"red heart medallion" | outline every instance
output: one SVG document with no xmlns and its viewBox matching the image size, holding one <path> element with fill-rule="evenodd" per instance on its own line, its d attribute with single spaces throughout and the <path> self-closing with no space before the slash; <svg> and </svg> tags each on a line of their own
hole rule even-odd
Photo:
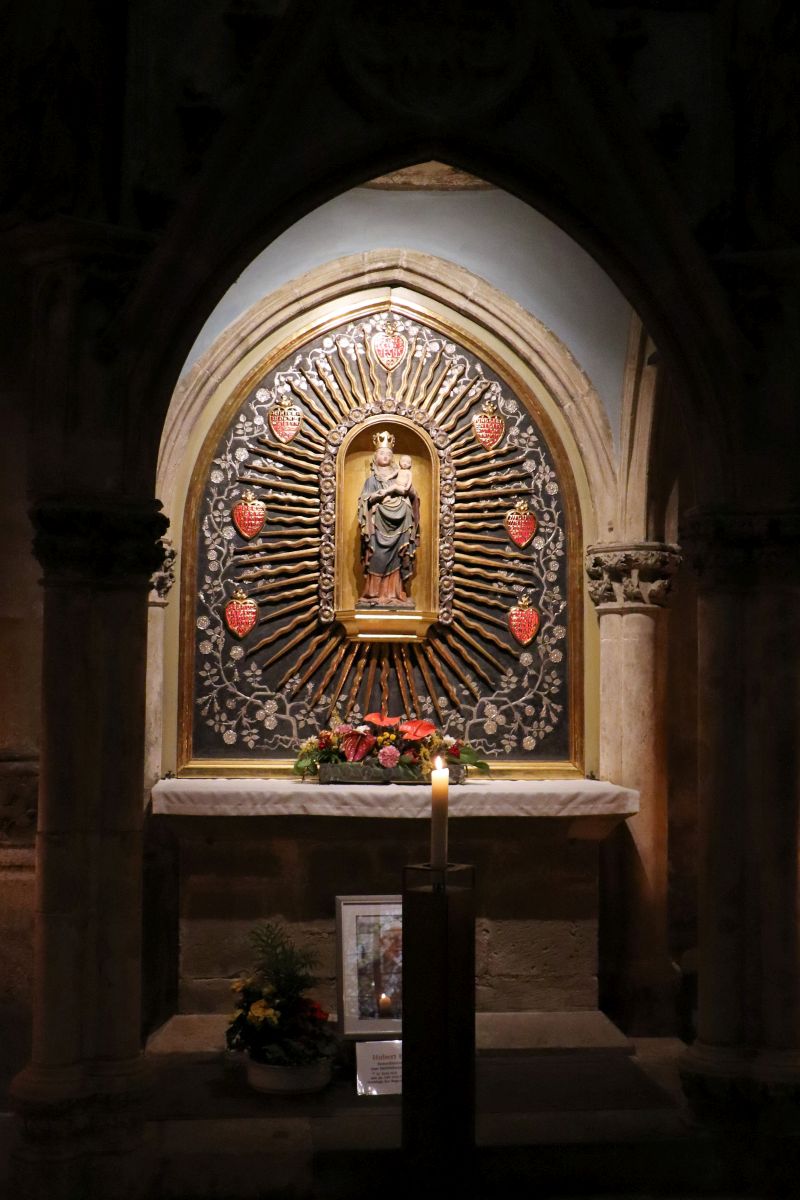
<svg viewBox="0 0 800 1200">
<path fill-rule="evenodd" d="M 298 432 L 302 423 L 303 417 L 301 410 L 288 396 L 282 396 L 277 405 L 271 408 L 268 413 L 268 421 L 271 429 L 276 438 L 284 444 L 291 442 Z"/>
<path fill-rule="evenodd" d="M 255 626 L 258 616 L 258 607 L 255 601 L 249 598 L 241 588 L 236 588 L 232 598 L 226 605 L 224 611 L 226 625 L 231 633 L 238 638 L 244 638 Z"/>
<path fill-rule="evenodd" d="M 535 533 L 537 526 L 537 520 L 534 514 L 529 510 L 526 499 L 519 499 L 516 503 L 514 508 L 505 514 L 504 523 L 507 532 L 510 538 L 518 547 L 523 548 L 529 544 Z"/>
<path fill-rule="evenodd" d="M 528 597 L 522 596 L 519 605 L 512 607 L 508 615 L 508 622 L 510 630 L 516 641 L 524 646 L 531 642 L 536 635 L 540 622 L 540 616 L 537 610 L 531 606 Z"/>
<path fill-rule="evenodd" d="M 234 506 L 231 513 L 233 521 L 237 529 L 242 536 L 249 539 L 258 534 L 264 526 L 267 510 L 264 502 L 256 498 L 253 492 L 246 490 L 242 497 Z"/>
<path fill-rule="evenodd" d="M 486 450 L 492 450 L 499 444 L 505 431 L 505 422 L 502 416 L 497 410 L 496 406 L 490 399 L 484 403 L 482 410 L 472 418 L 473 430 L 478 441 Z"/>
<path fill-rule="evenodd" d="M 375 334 L 371 340 L 372 349 L 379 362 L 389 373 L 404 359 L 408 346 L 408 342 L 405 336 L 395 331 L 393 326 L 387 325 L 386 329 Z"/>
</svg>

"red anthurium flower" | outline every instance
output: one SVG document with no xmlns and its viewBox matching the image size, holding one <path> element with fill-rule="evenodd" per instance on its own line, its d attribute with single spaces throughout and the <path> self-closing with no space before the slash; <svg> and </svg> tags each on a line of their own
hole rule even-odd
<svg viewBox="0 0 800 1200">
<path fill-rule="evenodd" d="M 376 737 L 370 733 L 361 734 L 354 730 L 343 737 L 341 741 L 341 746 L 348 762 L 358 762 L 364 759 L 376 743 Z"/>
<path fill-rule="evenodd" d="M 447 748 L 447 756 L 454 758 L 460 758 L 461 748 L 461 743 L 457 741 Z"/>
<path fill-rule="evenodd" d="M 402 723 L 399 727 L 400 734 L 407 739 L 413 741 L 420 741 L 435 732 L 435 725 L 429 721 L 418 719 Z"/>
<path fill-rule="evenodd" d="M 380 713 L 372 713 L 365 716 L 364 721 L 380 727 L 394 727 L 400 724 L 400 718 L 396 717 L 384 716 Z"/>
</svg>

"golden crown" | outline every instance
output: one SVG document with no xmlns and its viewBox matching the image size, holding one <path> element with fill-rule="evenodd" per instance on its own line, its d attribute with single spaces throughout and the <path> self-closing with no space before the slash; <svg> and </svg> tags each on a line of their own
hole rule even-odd
<svg viewBox="0 0 800 1200">
<path fill-rule="evenodd" d="M 395 435 L 386 430 L 374 434 L 372 440 L 376 450 L 385 447 L 393 450 L 395 443 Z"/>
</svg>

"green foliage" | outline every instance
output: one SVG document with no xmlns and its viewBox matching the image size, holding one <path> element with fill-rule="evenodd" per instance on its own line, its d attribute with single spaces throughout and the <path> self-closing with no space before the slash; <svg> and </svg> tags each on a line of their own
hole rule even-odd
<svg viewBox="0 0 800 1200">
<path fill-rule="evenodd" d="M 250 932 L 249 941 L 254 953 L 254 972 L 273 987 L 276 994 L 288 1001 L 298 997 L 306 990 L 314 986 L 317 981 L 314 971 L 318 961 L 317 956 L 312 950 L 297 947 L 283 928 L 275 922 L 262 922 Z"/>
<path fill-rule="evenodd" d="M 329 1023 L 329 1014 L 314 1000 L 302 994 L 317 982 L 314 974 L 317 958 L 313 951 L 297 947 L 284 929 L 276 922 L 264 922 L 254 928 L 248 936 L 255 955 L 251 972 L 233 981 L 231 987 L 236 996 L 235 1009 L 226 1032 L 228 1049 L 244 1052 L 256 1061 L 277 1065 L 297 1065 L 335 1056 L 338 1041 Z"/>
<path fill-rule="evenodd" d="M 477 753 L 473 747 L 466 743 L 460 744 L 460 751 L 458 757 L 452 757 L 448 755 L 448 761 L 454 763 L 461 763 L 482 772 L 489 772 L 489 764 L 479 758 Z"/>
</svg>

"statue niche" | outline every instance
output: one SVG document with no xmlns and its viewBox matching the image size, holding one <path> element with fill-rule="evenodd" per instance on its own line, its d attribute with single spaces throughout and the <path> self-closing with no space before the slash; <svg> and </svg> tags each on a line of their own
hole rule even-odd
<svg viewBox="0 0 800 1200">
<path fill-rule="evenodd" d="M 352 637 L 374 640 L 416 640 L 438 616 L 438 455 L 426 433 L 398 415 L 370 419 L 356 428 L 340 447 L 337 462 L 336 528 L 336 615 Z"/>
<path fill-rule="evenodd" d="M 363 486 L 358 503 L 358 519 L 361 536 L 361 556 L 364 572 L 364 586 L 358 602 L 361 607 L 414 608 L 414 602 L 409 593 L 420 533 L 420 510 L 419 497 L 413 482 L 411 457 L 407 453 L 395 458 L 394 452 L 395 436 L 385 430 L 372 436 L 375 450 L 370 473 Z"/>
</svg>

